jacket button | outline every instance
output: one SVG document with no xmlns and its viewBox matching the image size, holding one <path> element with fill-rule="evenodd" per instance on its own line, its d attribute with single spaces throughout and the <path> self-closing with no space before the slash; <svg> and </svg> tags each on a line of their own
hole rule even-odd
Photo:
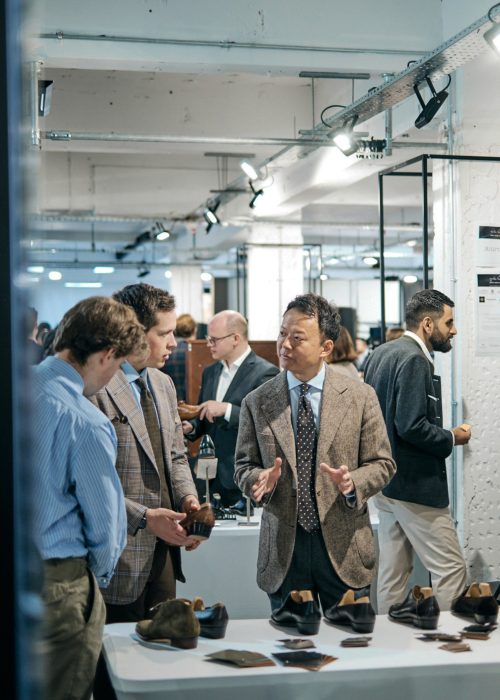
<svg viewBox="0 0 500 700">
<path fill-rule="evenodd" d="M 126 416 L 122 415 L 121 417 L 120 415 L 119 422 L 123 424 L 129 423 L 128 422 L 128 418 Z"/>
<path fill-rule="evenodd" d="M 321 495 L 321 491 L 320 490 L 316 492 L 316 495 L 319 496 Z"/>
</svg>

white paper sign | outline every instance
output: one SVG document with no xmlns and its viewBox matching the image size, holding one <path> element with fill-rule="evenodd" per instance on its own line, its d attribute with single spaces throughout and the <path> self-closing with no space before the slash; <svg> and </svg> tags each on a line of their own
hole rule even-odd
<svg viewBox="0 0 500 700">
<path fill-rule="evenodd" d="M 478 355 L 494 355 L 498 356 L 500 353 L 500 269 L 486 273 L 477 273 L 477 320 L 476 347 Z"/>
<path fill-rule="evenodd" d="M 500 227 L 484 226 L 479 226 L 479 230 L 477 242 L 477 265 L 480 267 L 500 267 Z"/>
<path fill-rule="evenodd" d="M 196 469 L 196 477 L 199 479 L 215 479 L 217 472 L 217 467 L 218 459 L 214 457 L 207 458 L 203 457 L 198 459 Z"/>
</svg>

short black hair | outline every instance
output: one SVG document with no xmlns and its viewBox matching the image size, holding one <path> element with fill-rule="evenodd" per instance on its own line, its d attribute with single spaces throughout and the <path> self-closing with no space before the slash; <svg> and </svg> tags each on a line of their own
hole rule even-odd
<svg viewBox="0 0 500 700">
<path fill-rule="evenodd" d="M 140 323 L 143 325 L 146 332 L 158 323 L 156 312 L 169 312 L 175 310 L 175 297 L 162 289 L 148 284 L 138 283 L 127 286 L 113 294 L 113 298 L 117 301 L 131 307 L 135 312 Z"/>
<path fill-rule="evenodd" d="M 438 318 L 444 313 L 444 306 L 454 307 L 454 302 L 444 294 L 434 289 L 424 289 L 413 295 L 406 305 L 405 314 L 406 325 L 408 329 L 417 329 L 424 317 L 429 315 Z"/>
<path fill-rule="evenodd" d="M 316 318 L 318 323 L 319 330 L 323 341 L 330 339 L 334 342 L 339 337 L 341 318 L 337 307 L 333 302 L 329 302 L 323 297 L 319 295 L 311 293 L 301 295 L 297 295 L 287 306 L 285 313 L 293 309 L 297 309 L 307 316 Z"/>
</svg>

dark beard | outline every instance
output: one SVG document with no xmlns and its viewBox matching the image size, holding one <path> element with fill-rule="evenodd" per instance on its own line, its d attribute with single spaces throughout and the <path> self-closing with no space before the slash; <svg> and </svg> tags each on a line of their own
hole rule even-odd
<svg viewBox="0 0 500 700">
<path fill-rule="evenodd" d="M 446 339 L 440 333 L 435 331 L 430 337 L 430 341 L 432 348 L 434 352 L 440 352 L 445 353 L 449 352 L 452 348 L 451 339 Z"/>
</svg>

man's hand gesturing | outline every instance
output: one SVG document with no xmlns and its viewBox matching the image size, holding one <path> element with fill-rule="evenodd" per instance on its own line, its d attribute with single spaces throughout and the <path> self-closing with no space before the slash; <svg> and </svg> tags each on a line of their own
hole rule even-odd
<svg viewBox="0 0 500 700">
<path fill-rule="evenodd" d="M 282 459 L 278 457 L 274 460 L 274 465 L 270 468 L 262 470 L 258 478 L 252 488 L 252 496 L 256 502 L 260 502 L 264 495 L 272 491 L 281 475 L 281 471 Z"/>
</svg>

